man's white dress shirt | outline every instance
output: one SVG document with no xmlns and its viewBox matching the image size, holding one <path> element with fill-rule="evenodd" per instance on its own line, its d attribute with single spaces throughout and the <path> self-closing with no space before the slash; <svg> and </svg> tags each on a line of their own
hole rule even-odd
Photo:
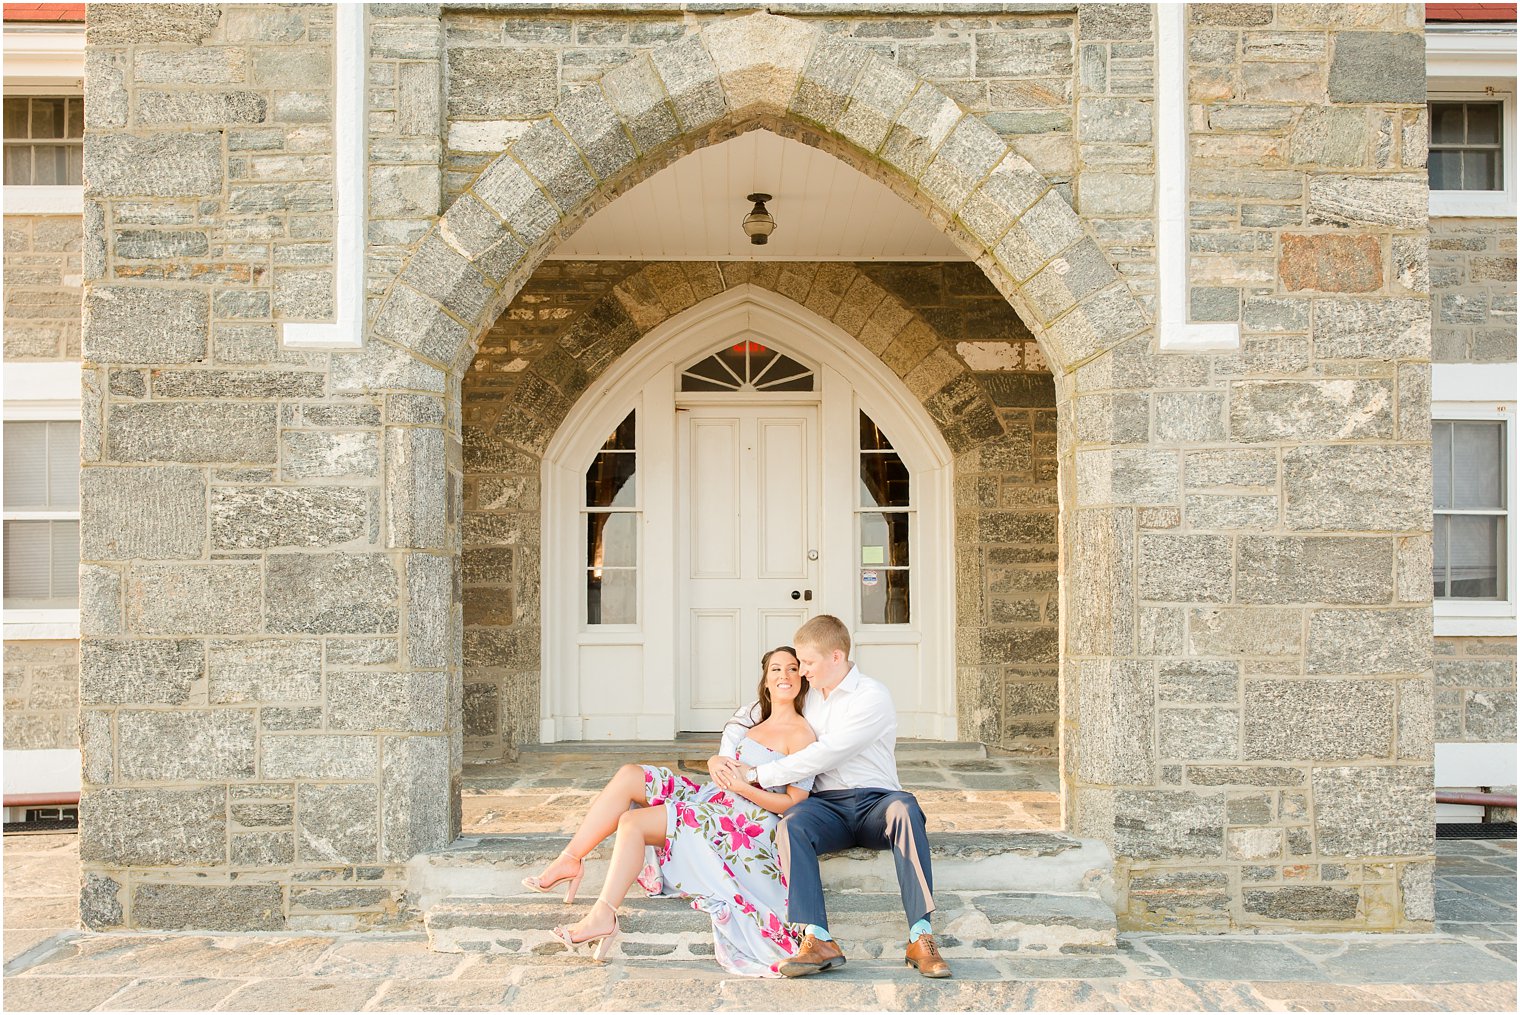
<svg viewBox="0 0 1520 1015">
<path fill-rule="evenodd" d="M 827 697 L 817 688 L 810 689 L 802 711 L 818 740 L 797 752 L 756 768 L 756 782 L 762 786 L 786 786 L 816 775 L 814 791 L 878 788 L 900 791 L 895 759 L 897 717 L 890 693 L 884 685 L 865 675 L 855 666 Z"/>
</svg>

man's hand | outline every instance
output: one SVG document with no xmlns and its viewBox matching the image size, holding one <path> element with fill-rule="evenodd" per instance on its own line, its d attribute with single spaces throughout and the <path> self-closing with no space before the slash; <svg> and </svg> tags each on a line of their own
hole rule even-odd
<svg viewBox="0 0 1520 1015">
<path fill-rule="evenodd" d="M 721 756 L 715 756 L 708 761 L 709 772 L 715 782 L 723 789 L 732 790 L 738 785 L 744 784 L 744 774 L 746 766 L 734 759 Z"/>
</svg>

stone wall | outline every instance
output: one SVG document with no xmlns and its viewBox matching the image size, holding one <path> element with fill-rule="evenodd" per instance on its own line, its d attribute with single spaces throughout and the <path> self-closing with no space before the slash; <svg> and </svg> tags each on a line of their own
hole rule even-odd
<svg viewBox="0 0 1520 1015">
<path fill-rule="evenodd" d="M 1057 714 L 1055 407 L 1052 377 L 1030 332 L 977 268 L 969 264 L 653 263 L 548 261 L 536 272 L 485 336 L 463 386 L 464 449 L 465 747 L 467 761 L 495 761 L 538 738 L 540 667 L 540 451 L 575 398 L 662 315 L 650 309 L 676 307 L 742 283 L 763 285 L 830 316 L 865 319 L 867 299 L 895 301 L 898 328 L 923 328 L 927 347 L 968 367 L 990 393 L 1003 431 L 997 446 L 959 457 L 956 489 L 962 595 L 956 600 L 962 639 L 997 641 L 997 656 L 961 685 L 961 736 L 1017 751 L 1046 756 L 1054 752 Z"/>
<path fill-rule="evenodd" d="M 7 641 L 4 652 L 4 750 L 70 749 L 79 747 L 78 726 L 78 643 L 73 641 Z"/>
<path fill-rule="evenodd" d="M 1436 640 L 1435 677 L 1435 735 L 1438 742 L 1485 743 L 1514 743 L 1516 739 L 1516 642 L 1512 638 L 1443 637 Z"/>
<path fill-rule="evenodd" d="M 1516 363 L 1516 221 L 1512 218 L 1443 218 L 1430 219 L 1430 284 L 1433 298 L 1432 361 L 1439 363 Z"/>
<path fill-rule="evenodd" d="M 1423 46 L 1417 5 L 1195 5 L 1191 8 L 1194 315 L 1241 321 L 1238 352 L 1161 352 L 1145 302 L 1152 266 L 1143 213 L 1120 209 L 1128 239 L 1072 209 L 1092 168 L 1144 159 L 1149 9 L 1084 5 L 1080 13 L 989 11 L 972 41 L 970 70 L 928 79 L 904 68 L 901 37 L 878 53 L 862 18 L 725 16 L 715 11 L 598 16 L 614 40 L 661 19 L 680 20 L 681 38 L 620 43 L 597 87 L 568 92 L 583 14 L 545 50 L 506 37 L 511 17 L 374 6 L 371 110 L 371 152 L 443 127 L 399 114 L 427 88 L 401 85 L 404 64 L 426 79 L 444 36 L 481 17 L 488 57 L 446 59 L 442 95 L 509 104 L 471 117 L 518 122 L 520 133 L 434 224 L 416 186 L 371 195 L 404 203 L 371 226 L 372 324 L 361 351 L 294 352 L 278 347 L 275 323 L 328 291 L 317 250 L 299 266 L 275 260 L 294 229 L 329 221 L 330 206 L 286 207 L 324 192 L 319 160 L 290 159 L 316 117 L 259 126 L 273 162 L 227 147 L 243 126 L 143 120 L 146 95 L 253 92 L 275 111 L 279 94 L 328 95 L 318 83 L 289 88 L 242 34 L 301 29 L 280 51 L 301 81 L 325 46 L 326 7 L 107 6 L 91 13 L 88 95 L 98 122 L 87 136 L 86 365 L 82 690 L 86 784 L 83 913 L 89 926 L 367 926 L 399 915 L 399 863 L 456 831 L 461 701 L 462 382 L 480 339 L 556 244 L 599 206 L 690 150 L 753 127 L 793 136 L 885 181 L 963 249 L 1034 334 L 1055 379 L 1056 450 L 1026 468 L 1058 463 L 1062 762 L 1069 827 L 1112 844 L 1128 926 L 1398 929 L 1430 926 L 1433 733 Z M 999 405 L 999 385 L 864 272 L 823 270 L 791 289 L 783 265 L 747 269 L 859 337 L 920 397 L 954 453 L 959 478 L 1004 474 L 1022 421 L 1047 448 L 1030 405 Z M 632 287 L 530 364 L 494 427 L 537 454 L 587 376 L 649 328 L 726 285 L 699 269 L 665 289 Z M 1006 137 L 951 100 L 957 80 L 979 89 L 1064 104 L 1077 139 Z M 1020 636 L 988 615 L 956 633 L 961 700 L 1007 685 Z M 137 263 L 135 232 L 204 234 L 208 251 Z M 1019 545 L 1013 510 L 977 509 L 981 541 Z M 885 18 L 938 40 L 944 16 Z M 428 177 L 421 141 L 405 163 L 411 183 Z M 256 186 L 279 206 L 232 205 Z M 967 622 L 976 589 L 960 581 L 957 608 Z"/>
<path fill-rule="evenodd" d="M 82 227 L 79 215 L 9 215 L 4 216 L 4 267 L 3 354 L 5 361 L 76 360 L 80 358 L 80 325 L 82 288 L 81 265 Z"/>
</svg>

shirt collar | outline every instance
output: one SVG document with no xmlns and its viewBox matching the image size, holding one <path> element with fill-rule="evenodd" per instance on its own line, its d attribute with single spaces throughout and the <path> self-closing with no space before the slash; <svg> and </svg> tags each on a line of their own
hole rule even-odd
<svg viewBox="0 0 1520 1015">
<path fill-rule="evenodd" d="M 845 692 L 851 692 L 859 687 L 861 675 L 858 666 L 852 666 L 852 668 L 846 676 L 836 688 L 834 693 Z"/>
</svg>

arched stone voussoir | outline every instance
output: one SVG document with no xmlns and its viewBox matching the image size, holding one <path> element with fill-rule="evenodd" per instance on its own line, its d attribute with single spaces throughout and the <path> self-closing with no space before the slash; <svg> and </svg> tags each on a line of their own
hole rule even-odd
<svg viewBox="0 0 1520 1015">
<path fill-rule="evenodd" d="M 451 356 L 436 327 L 424 356 L 463 370 L 480 338 L 552 249 L 594 212 L 630 187 L 693 151 L 752 129 L 766 129 L 807 142 L 889 186 L 969 254 L 1030 327 L 1055 374 L 1063 374 L 1146 314 L 1117 274 L 1090 263 L 1103 254 L 1064 196 L 983 121 L 965 111 L 935 86 L 858 43 L 785 16 L 756 13 L 711 22 L 685 38 L 649 49 L 562 101 L 553 114 L 533 125 L 481 173 L 412 254 L 377 321 L 408 321 L 414 310 L 404 289 L 422 293 L 463 326 L 465 338 Z M 1082 284 L 1062 286 L 1056 279 L 1075 269 Z"/>
</svg>

